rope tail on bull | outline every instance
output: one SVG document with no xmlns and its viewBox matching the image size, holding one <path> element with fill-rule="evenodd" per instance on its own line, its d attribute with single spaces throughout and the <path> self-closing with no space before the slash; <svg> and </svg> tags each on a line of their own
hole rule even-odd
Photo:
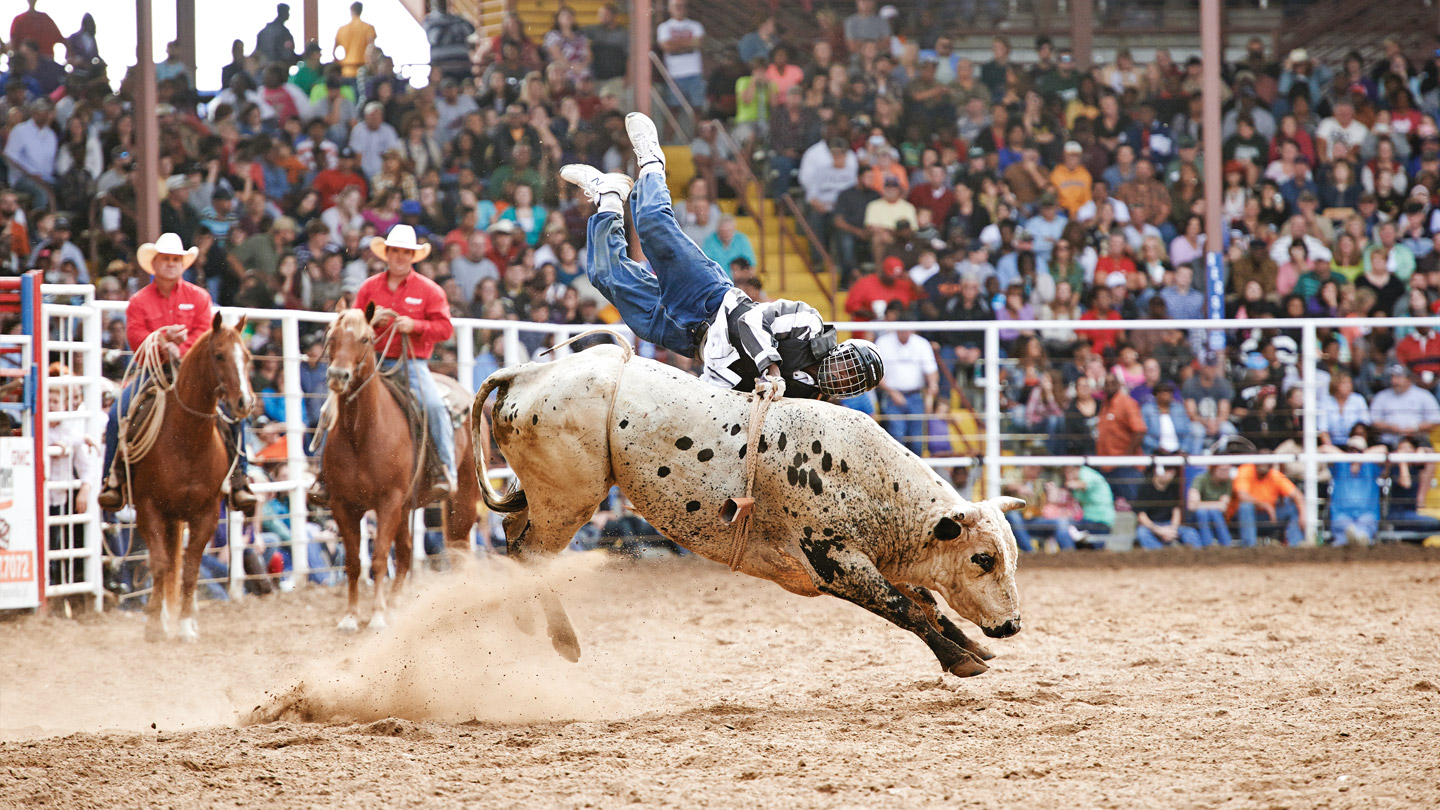
<svg viewBox="0 0 1440 810">
<path fill-rule="evenodd" d="M 1015 578 L 1018 549 L 1003 512 L 1022 507 L 1023 500 L 1005 497 L 969 503 L 865 414 L 825 402 L 873 390 L 884 374 L 878 354 L 868 341 L 839 341 L 813 308 L 796 301 L 752 302 L 681 230 L 673 214 L 656 128 L 646 116 L 632 112 L 625 122 L 640 165 L 638 180 L 580 165 L 565 166 L 561 177 L 580 186 L 599 209 L 590 220 L 587 273 L 639 337 L 703 361 L 701 379 L 633 354 L 627 345 L 601 345 L 545 364 L 531 363 L 501 370 L 485 380 L 471 408 L 476 447 L 485 447 L 484 404 L 493 391 L 493 436 L 522 486 L 502 497 L 490 485 L 482 451 L 477 455 L 483 499 L 492 510 L 503 512 L 512 555 L 557 555 L 597 509 L 614 483 L 659 532 L 693 552 L 805 596 L 829 594 L 852 602 L 921 637 L 949 673 L 964 677 L 982 673 L 992 655 L 947 617 L 930 591 L 992 638 L 1014 635 L 1021 623 Z M 554 647 L 571 661 L 579 659 L 579 643 L 557 595 L 547 590 L 539 595 Z M 652 272 L 628 257 L 623 216 L 626 199 Z"/>
</svg>

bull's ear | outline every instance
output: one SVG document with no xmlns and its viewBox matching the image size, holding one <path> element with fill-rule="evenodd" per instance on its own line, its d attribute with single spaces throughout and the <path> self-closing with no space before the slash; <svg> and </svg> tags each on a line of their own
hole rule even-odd
<svg viewBox="0 0 1440 810">
<path fill-rule="evenodd" d="M 992 499 L 992 502 L 999 508 L 1002 513 L 1023 509 L 1027 503 L 1023 499 L 1007 496 L 1003 496 Z"/>
<path fill-rule="evenodd" d="M 955 540 L 962 533 L 962 527 L 960 523 L 953 519 L 947 516 L 940 519 L 936 525 L 934 531 L 934 535 L 938 540 L 945 541 Z"/>
<path fill-rule="evenodd" d="M 349 307 L 347 296 L 343 295 L 338 297 L 336 301 L 335 312 L 338 314 L 343 314 Z"/>
<path fill-rule="evenodd" d="M 234 329 L 239 332 L 243 332 L 247 324 L 247 315 L 242 314 L 240 318 L 234 326 Z"/>
<path fill-rule="evenodd" d="M 223 324 L 221 312 L 217 309 L 212 320 L 212 331 L 219 331 Z"/>
<path fill-rule="evenodd" d="M 373 323 L 376 307 L 374 301 L 369 301 L 366 305 L 364 312 L 365 319 L 367 323 Z"/>
</svg>

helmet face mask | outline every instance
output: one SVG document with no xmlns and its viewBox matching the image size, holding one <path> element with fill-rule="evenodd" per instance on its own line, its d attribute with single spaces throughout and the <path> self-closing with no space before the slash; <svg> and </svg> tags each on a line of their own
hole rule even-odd
<svg viewBox="0 0 1440 810">
<path fill-rule="evenodd" d="M 875 345 L 869 341 L 853 339 L 840 344 L 821 360 L 817 375 L 817 384 L 822 393 L 832 398 L 848 398 L 870 391 L 877 387 L 884 374 L 883 362 Z"/>
</svg>

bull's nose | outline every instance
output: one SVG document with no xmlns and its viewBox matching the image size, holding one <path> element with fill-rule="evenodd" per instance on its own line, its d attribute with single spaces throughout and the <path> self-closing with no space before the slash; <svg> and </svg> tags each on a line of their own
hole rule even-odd
<svg viewBox="0 0 1440 810">
<path fill-rule="evenodd" d="M 327 380 L 331 385 L 343 388 L 349 385 L 351 373 L 347 370 L 332 368 L 327 371 Z"/>
<path fill-rule="evenodd" d="M 992 638 L 1002 638 L 1012 636 L 1018 633 L 1021 628 L 1021 622 L 1018 618 L 1009 620 L 1002 624 L 994 627 L 987 627 L 983 628 L 985 635 Z"/>
</svg>

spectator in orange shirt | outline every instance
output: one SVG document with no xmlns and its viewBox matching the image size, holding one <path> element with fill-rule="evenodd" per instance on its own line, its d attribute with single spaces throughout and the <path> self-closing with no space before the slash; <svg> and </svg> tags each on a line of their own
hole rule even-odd
<svg viewBox="0 0 1440 810">
<path fill-rule="evenodd" d="M 1139 455 L 1146 432 L 1146 426 L 1139 406 L 1115 374 L 1108 373 L 1104 383 L 1105 401 L 1100 409 L 1096 441 L 1096 454 L 1102 456 Z M 1143 475 L 1134 467 L 1097 467 L 1107 479 L 1115 496 L 1125 498 L 1133 503 Z"/>
<path fill-rule="evenodd" d="M 1234 482 L 1230 508 L 1238 520 L 1242 546 L 1252 547 L 1256 545 L 1259 527 L 1263 524 L 1270 528 L 1284 527 L 1287 546 L 1297 546 L 1304 540 L 1304 497 L 1296 485 L 1273 464 L 1239 466 Z"/>
<path fill-rule="evenodd" d="M 874 165 L 860 175 L 860 184 L 878 193 L 883 194 L 886 181 L 891 178 L 895 178 L 899 186 L 902 197 L 909 193 L 909 180 L 908 175 L 904 168 L 897 160 L 897 155 L 893 148 L 881 148 L 877 151 Z"/>
<path fill-rule="evenodd" d="M 1082 164 L 1083 147 L 1077 141 L 1067 141 L 1063 149 L 1063 163 L 1052 170 L 1049 179 L 1055 190 L 1060 203 L 1068 213 L 1069 217 L 1073 219 L 1082 206 L 1091 201 L 1092 178 L 1090 173 Z"/>
</svg>

